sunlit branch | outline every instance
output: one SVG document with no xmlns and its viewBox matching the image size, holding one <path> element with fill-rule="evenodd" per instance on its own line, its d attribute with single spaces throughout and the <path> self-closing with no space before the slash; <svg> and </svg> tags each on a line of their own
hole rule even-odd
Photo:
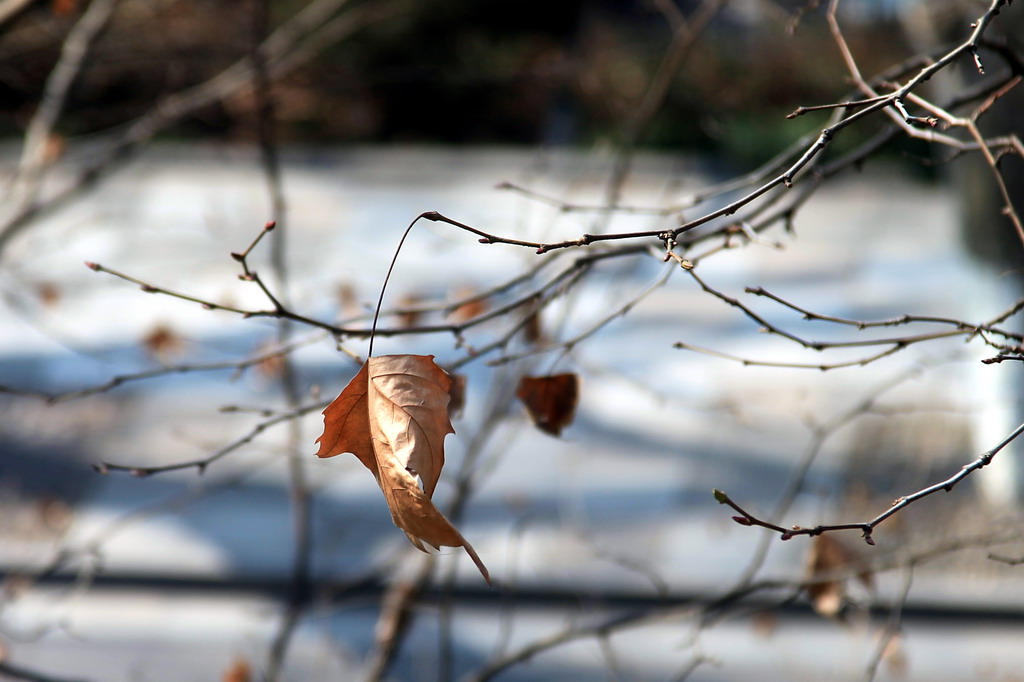
<svg viewBox="0 0 1024 682">
<path fill-rule="evenodd" d="M 902 350 L 904 346 L 898 344 L 877 353 L 853 360 L 830 363 L 805 363 L 778 361 L 759 360 L 741 357 L 716 350 L 682 342 L 676 342 L 673 347 L 679 349 L 693 351 L 706 355 L 739 363 L 745 366 L 768 367 L 795 369 L 806 369 L 822 371 L 826 371 L 851 367 L 862 367 L 892 355 Z"/>
<path fill-rule="evenodd" d="M 930 323 L 956 327 L 960 331 L 975 333 L 983 331 L 1019 341 L 1024 341 L 1024 335 L 995 327 L 994 325 L 1006 319 L 1024 307 L 1024 299 L 1019 300 L 1011 309 L 1013 312 L 1002 314 L 992 321 L 976 325 L 950 318 L 934 316 L 906 315 L 886 320 L 874 321 L 864 321 L 825 315 L 808 310 L 786 300 L 768 291 L 762 287 L 746 287 L 745 292 L 767 298 L 801 314 L 805 320 L 817 320 L 855 327 L 859 330 L 880 327 L 888 327 L 908 325 L 914 323 Z"/>
</svg>

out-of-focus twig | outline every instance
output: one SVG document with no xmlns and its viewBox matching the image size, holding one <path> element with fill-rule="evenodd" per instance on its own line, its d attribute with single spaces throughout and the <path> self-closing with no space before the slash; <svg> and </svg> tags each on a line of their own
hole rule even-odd
<svg viewBox="0 0 1024 682">
<path fill-rule="evenodd" d="M 289 232 L 287 225 L 287 204 L 283 186 L 275 116 L 275 104 L 271 89 L 270 24 L 270 0 L 250 0 L 252 46 L 250 56 L 253 94 L 255 99 L 255 116 L 261 163 L 270 205 L 271 219 L 266 228 L 242 254 L 232 254 L 243 268 L 244 277 L 257 284 L 276 310 L 286 309 L 289 304 L 289 274 L 286 255 Z M 277 682 L 281 679 L 289 646 L 309 600 L 313 544 L 312 529 L 312 494 L 307 484 L 304 461 L 303 432 L 299 419 L 287 421 L 288 433 L 285 453 L 292 515 L 292 557 L 287 604 L 279 626 L 269 647 L 265 673 L 266 682 Z M 249 269 L 248 258 L 252 250 L 272 225 L 275 229 L 271 237 L 270 254 L 271 268 L 280 289 L 276 296 L 258 274 Z M 290 355 L 283 355 L 280 364 L 280 381 L 286 406 L 291 413 L 301 408 L 300 387 L 295 365 Z M 293 321 L 281 316 L 277 324 L 277 344 L 288 347 L 293 337 Z"/>
<path fill-rule="evenodd" d="M 166 472 L 194 468 L 201 474 L 205 472 L 209 465 L 228 455 L 251 442 L 266 430 L 274 426 L 295 421 L 299 417 L 323 409 L 329 401 L 322 401 L 312 404 L 302 406 L 290 411 L 277 415 L 258 423 L 244 435 L 206 457 L 166 465 L 146 466 L 127 465 L 104 461 L 94 465 L 95 470 L 102 474 L 118 471 L 127 472 L 138 477 L 145 477 Z"/>
<path fill-rule="evenodd" d="M 0 660 L 0 676 L 8 679 L 19 680 L 26 682 L 88 682 L 82 678 L 67 678 L 54 676 L 24 667 L 2 660 Z"/>
<path fill-rule="evenodd" d="M 902 585 L 890 608 L 889 615 L 885 625 L 879 634 L 879 639 L 874 652 L 866 667 L 864 678 L 865 682 L 871 682 L 876 678 L 880 664 L 882 663 L 893 644 L 897 643 L 902 623 L 902 613 L 910 593 L 913 582 L 914 567 L 912 563 L 903 569 Z"/>
<path fill-rule="evenodd" d="M 81 388 L 58 392 L 48 392 L 24 389 L 0 385 L 0 393 L 37 398 L 51 404 L 61 403 L 104 393 L 125 384 L 149 380 L 171 375 L 232 370 L 238 375 L 250 368 L 282 357 L 291 353 L 297 349 L 323 340 L 324 334 L 317 334 L 309 338 L 293 342 L 283 347 L 277 347 L 241 360 L 188 364 L 179 364 L 131 373 L 116 375 L 103 382 Z"/>
<path fill-rule="evenodd" d="M 673 30 L 672 40 L 661 61 L 640 102 L 632 112 L 625 126 L 618 146 L 610 177 L 606 188 L 605 205 L 612 208 L 618 203 L 622 188 L 629 173 L 636 146 L 641 140 L 655 115 L 661 110 L 672 85 L 682 67 L 711 22 L 729 0 L 704 0 L 688 17 L 682 18 L 677 14 L 667 14 Z"/>
<path fill-rule="evenodd" d="M 223 99 L 249 86 L 252 78 L 252 66 L 249 58 L 244 58 L 203 83 L 166 96 L 140 117 L 117 128 L 65 185 L 50 196 L 43 197 L 14 211 L 0 222 L 0 256 L 13 237 L 29 226 L 37 218 L 61 206 L 98 182 L 114 170 L 139 147 L 153 138 L 157 133 L 203 107 Z M 261 46 L 269 76 L 274 79 L 282 77 L 310 59 L 328 46 L 366 27 L 393 17 L 404 5 L 402 0 L 364 4 L 336 16 L 348 0 L 314 0 L 271 34 Z"/>
<path fill-rule="evenodd" d="M 47 146 L 56 124 L 64 109 L 68 93 L 82 69 L 92 43 L 107 26 L 117 0 L 93 0 L 88 5 L 62 44 L 60 58 L 48 76 L 40 102 L 26 130 L 21 156 L 13 186 L 13 205 L 16 211 L 23 211 L 36 201 L 47 165 Z"/>
</svg>

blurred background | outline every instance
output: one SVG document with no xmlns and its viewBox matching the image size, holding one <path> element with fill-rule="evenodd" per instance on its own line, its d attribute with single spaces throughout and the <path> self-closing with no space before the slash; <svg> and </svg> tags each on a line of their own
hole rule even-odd
<svg viewBox="0 0 1024 682">
<path fill-rule="evenodd" d="M 422 557 L 394 526 L 374 479 L 353 456 L 314 458 L 324 407 L 358 370 L 381 285 L 406 225 L 426 210 L 510 239 L 549 242 L 598 233 L 665 230 L 725 206 L 785 170 L 829 122 L 828 110 L 786 119 L 796 108 L 858 98 L 825 12 L 832 8 L 864 78 L 902 81 L 964 40 L 986 7 L 976 2 L 739 0 L 562 2 L 437 0 L 3 0 L 0 20 L 0 677 L 30 680 L 465 680 L 1018 679 L 1022 619 L 1019 444 L 949 494 L 925 500 L 879 526 L 871 548 L 854 532 L 779 542 L 777 533 L 736 525 L 712 488 L 783 527 L 871 519 L 897 497 L 944 479 L 1013 432 L 1024 412 L 1020 387 L 1020 353 L 1021 247 L 984 158 L 907 134 L 880 112 L 844 130 L 793 187 L 693 232 L 678 249 L 698 277 L 664 260 L 661 242 L 624 241 L 550 252 L 488 244 L 443 222 L 419 222 L 398 256 L 374 352 L 432 354 L 467 383 L 435 500 L 478 551 L 497 583 L 488 588 L 459 548 Z M 979 54 L 987 73 L 962 56 L 918 91 L 964 117 L 985 107 L 978 126 L 992 138 L 1020 134 L 1021 10 L 1014 5 L 994 16 Z M 574 372 L 582 382 L 574 422 L 557 438 L 536 428 L 514 393 L 521 377 Z M 1007 152 L 998 168 L 1019 210 L 1023 159 Z M 968 332 L 985 321 L 1010 335 Z M 759 286 L 793 305 L 750 293 Z"/>
</svg>

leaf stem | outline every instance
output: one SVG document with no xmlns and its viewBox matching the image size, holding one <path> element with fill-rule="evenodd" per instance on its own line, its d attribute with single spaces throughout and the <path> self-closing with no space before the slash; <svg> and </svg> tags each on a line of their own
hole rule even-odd
<svg viewBox="0 0 1024 682">
<path fill-rule="evenodd" d="M 369 340 L 367 356 L 372 358 L 373 352 L 373 344 L 380 311 L 387 286 L 397 260 L 397 258 L 403 246 L 405 241 L 414 225 L 427 214 L 419 214 L 409 225 L 404 232 L 394 254 L 383 282 L 374 313 Z"/>
</svg>

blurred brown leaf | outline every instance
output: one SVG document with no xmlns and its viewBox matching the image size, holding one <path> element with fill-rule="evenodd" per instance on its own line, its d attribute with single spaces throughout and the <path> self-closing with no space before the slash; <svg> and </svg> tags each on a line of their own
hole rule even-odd
<svg viewBox="0 0 1024 682">
<path fill-rule="evenodd" d="M 541 323 L 539 311 L 535 311 L 527 317 L 523 329 L 524 339 L 531 344 L 537 344 L 543 341 L 545 337 Z"/>
<path fill-rule="evenodd" d="M 36 287 L 36 294 L 40 302 L 44 307 L 51 308 L 57 305 L 61 296 L 61 292 L 57 285 L 51 282 L 41 282 Z"/>
<path fill-rule="evenodd" d="M 50 133 L 45 140 L 42 152 L 41 161 L 43 165 L 52 165 L 61 159 L 64 155 L 66 150 L 67 144 L 65 137 L 57 133 Z M 76 5 L 76 0 L 62 0 L 72 5 Z M 73 7 L 68 13 L 74 12 Z"/>
<path fill-rule="evenodd" d="M 486 298 L 474 298 L 474 289 L 467 287 L 460 287 L 455 293 L 454 298 L 457 300 L 465 300 L 466 302 L 456 307 L 449 315 L 449 319 L 455 322 L 464 322 L 475 318 L 487 312 L 489 308 Z"/>
<path fill-rule="evenodd" d="M 560 435 L 561 431 L 572 423 L 578 401 L 579 383 L 577 375 L 572 373 L 538 377 L 523 377 L 520 381 L 516 395 L 524 404 L 533 422 L 540 430 L 555 436 Z"/>
<path fill-rule="evenodd" d="M 337 284 L 336 295 L 341 311 L 342 316 L 347 317 L 357 316 L 361 311 L 358 298 L 358 293 L 356 287 L 350 282 L 341 282 Z"/>
<path fill-rule="evenodd" d="M 37 506 L 39 516 L 43 523 L 48 529 L 55 530 L 66 530 L 72 519 L 72 509 L 63 501 L 59 499 L 51 497 L 44 497 L 38 501 Z"/>
<path fill-rule="evenodd" d="M 397 316 L 399 327 L 404 328 L 415 327 L 419 322 L 422 315 L 416 308 L 422 304 L 422 298 L 414 293 L 406 293 L 398 300 L 398 307 L 400 311 Z"/>
<path fill-rule="evenodd" d="M 284 354 L 270 354 L 276 345 L 272 343 L 266 343 L 260 345 L 257 349 L 257 355 L 268 354 L 260 360 L 256 366 L 261 375 L 270 379 L 277 379 L 281 377 L 284 371 L 285 365 Z"/>
<path fill-rule="evenodd" d="M 157 360 L 162 362 L 181 352 L 183 345 L 183 339 L 168 326 L 163 324 L 157 324 L 145 336 L 142 340 L 142 344 L 150 356 Z"/>
<path fill-rule="evenodd" d="M 770 639 L 776 632 L 778 628 L 778 615 L 775 611 L 765 610 L 751 614 L 751 624 L 752 628 L 757 635 L 765 639 Z"/>
<path fill-rule="evenodd" d="M 465 403 L 466 379 L 465 375 L 448 373 L 451 380 L 451 385 L 449 391 L 448 413 L 450 418 L 461 416 Z"/>
<path fill-rule="evenodd" d="M 236 658 L 224 673 L 222 678 L 222 682 L 251 682 L 252 678 L 251 667 L 245 659 L 241 658 Z"/>
<path fill-rule="evenodd" d="M 322 458 L 349 452 L 355 455 L 373 474 L 383 493 L 394 523 L 404 531 L 412 544 L 427 553 L 426 544 L 437 550 L 442 546 L 463 547 L 489 584 L 489 573 L 473 548 L 433 504 L 431 500 L 444 464 L 444 438 L 454 432 L 448 414 L 449 395 L 452 379 L 434 362 L 433 356 L 389 355 L 369 358 L 344 390 L 324 411 L 324 433 L 316 440 L 321 444 L 317 455 Z"/>
<path fill-rule="evenodd" d="M 845 580 L 838 575 L 855 567 L 862 563 L 856 553 L 831 535 L 826 533 L 816 537 L 810 548 L 807 563 L 807 582 L 804 587 L 815 611 L 826 618 L 839 616 L 846 602 Z M 873 587 L 873 577 L 870 571 L 863 569 L 856 574 L 859 581 L 867 588 Z M 814 580 L 819 575 L 836 576 L 821 580 Z"/>
<path fill-rule="evenodd" d="M 889 670 L 894 677 L 906 677 L 909 670 L 909 663 L 901 635 L 898 632 L 889 639 L 885 646 L 880 659 L 885 662 Z"/>
<path fill-rule="evenodd" d="M 51 10 L 54 15 L 61 16 L 67 16 L 75 13 L 79 5 L 79 0 L 51 0 Z"/>
</svg>

